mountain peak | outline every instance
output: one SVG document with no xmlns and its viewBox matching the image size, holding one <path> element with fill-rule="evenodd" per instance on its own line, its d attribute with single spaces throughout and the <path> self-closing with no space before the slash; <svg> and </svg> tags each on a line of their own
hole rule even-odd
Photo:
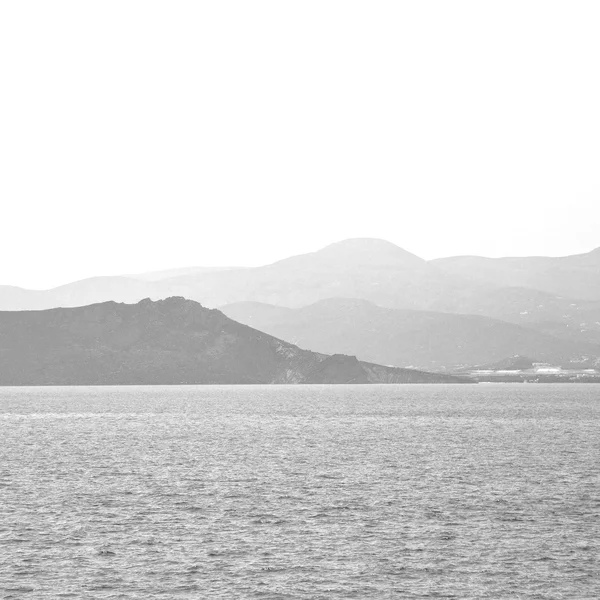
<svg viewBox="0 0 600 600">
<path fill-rule="evenodd" d="M 393 243 L 383 239 L 377 238 L 349 238 L 325 246 L 321 251 L 332 250 L 332 249 L 349 251 L 353 250 L 358 251 L 395 252 L 399 251 L 409 253 Z"/>
<path fill-rule="evenodd" d="M 146 308 L 151 307 L 160 308 L 168 310 L 176 308 L 190 308 L 194 307 L 199 308 L 204 308 L 199 302 L 180 296 L 169 296 L 169 297 L 154 300 L 149 297 L 143 299 L 136 303 L 138 306 Z"/>
<path fill-rule="evenodd" d="M 422 266 L 426 261 L 415 255 L 386 240 L 375 238 L 350 238 L 327 246 L 315 253 L 316 255 L 331 258 L 337 258 L 345 260 L 362 262 L 372 264 L 393 264 L 405 266 Z"/>
</svg>

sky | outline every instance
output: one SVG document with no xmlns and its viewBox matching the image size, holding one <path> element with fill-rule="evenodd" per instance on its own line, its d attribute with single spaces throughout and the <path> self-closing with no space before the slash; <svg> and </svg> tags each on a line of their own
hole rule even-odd
<svg viewBox="0 0 600 600">
<path fill-rule="evenodd" d="M 596 1 L 509 0 L 495 1 L 433 0 L 201 1 L 105 0 L 101 2 L 25 0 L 0 4 L 0 283 L 42 289 L 90 276 L 138 272 L 185 266 L 262 265 L 351 237 L 382 237 L 426 259 L 461 254 L 492 256 L 563 255 L 586 252 L 600 245 L 600 4 Z"/>
</svg>

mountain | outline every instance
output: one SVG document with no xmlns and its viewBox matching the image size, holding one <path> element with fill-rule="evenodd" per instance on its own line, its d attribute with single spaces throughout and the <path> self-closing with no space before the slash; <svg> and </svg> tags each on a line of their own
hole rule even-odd
<svg viewBox="0 0 600 600">
<path fill-rule="evenodd" d="M 560 319 L 537 321 L 526 323 L 525 326 L 550 335 L 568 340 L 579 341 L 583 341 L 596 344 L 600 344 L 600 308 L 587 310 L 583 309 L 577 311 L 569 312 Z"/>
<path fill-rule="evenodd" d="M 0 385 L 172 384 L 183 383 L 218 384 L 303 383 L 421 383 L 464 382 L 462 379 L 410 370 L 395 369 L 358 361 L 355 357 L 337 354 L 333 356 L 308 351 L 236 322 L 217 310 L 211 310 L 184 298 L 174 297 L 154 302 L 147 298 L 136 304 L 121 304 L 113 301 L 76 308 L 60 308 L 41 311 L 0 312 Z"/>
<path fill-rule="evenodd" d="M 251 301 L 291 308 L 300 308 L 326 299 L 343 297 L 361 299 L 386 308 L 419 310 L 494 318 L 530 328 L 536 331 L 576 342 L 597 343 L 599 339 L 600 300 L 595 300 L 594 286 L 600 285 L 597 271 L 600 260 L 600 249 L 583 255 L 559 258 L 489 259 L 474 257 L 459 257 L 426 261 L 384 240 L 359 238 L 335 243 L 315 252 L 292 257 L 265 266 L 253 268 L 215 268 L 191 267 L 130 276 L 90 278 L 45 291 L 26 290 L 8 286 L 0 287 L 0 310 L 15 310 L 81 306 L 111 300 L 130 303 L 146 298 L 157 300 L 173 296 L 183 296 L 212 307 Z"/>
<path fill-rule="evenodd" d="M 557 321 L 578 320 L 583 316 L 600 310 L 600 301 L 584 301 L 568 297 L 557 296 L 546 292 L 520 287 L 502 287 L 483 291 L 464 298 L 455 305 L 453 312 L 461 314 L 477 314 L 524 325 L 533 324 L 548 321 Z"/>
<path fill-rule="evenodd" d="M 207 271 L 194 271 L 164 279 L 164 273 L 155 281 L 142 281 L 133 277 L 117 277 L 88 279 L 45 291 L 20 290 L 16 293 L 0 290 L 0 308 L 6 310 L 39 309 L 63 306 L 79 306 L 111 299 L 120 302 L 134 302 L 146 297 L 157 299 L 172 296 L 183 296 L 213 307 L 241 301 L 255 301 L 284 306 L 299 307 L 332 297 L 353 297 L 365 299 L 384 306 L 420 309 L 454 306 L 474 293 L 489 289 L 488 285 L 473 283 L 453 275 L 386 241 L 366 238 L 348 240 L 328 246 L 316 252 L 292 257 L 263 267 Z"/>
<path fill-rule="evenodd" d="M 202 298 L 209 306 L 218 306 L 241 301 L 254 301 L 289 307 L 299 307 L 332 297 L 351 297 L 369 300 L 379 305 L 409 308 L 428 308 L 440 302 L 447 304 L 450 298 L 453 303 L 463 296 L 490 287 L 480 284 L 476 284 L 448 274 L 424 260 L 386 241 L 367 238 L 346 240 L 326 247 L 316 252 L 292 257 L 267 266 L 250 269 L 184 276 L 168 280 L 170 285 L 194 298 Z"/>
<path fill-rule="evenodd" d="M 532 289 L 554 295 L 591 301 L 600 301 L 600 247 L 588 253 L 563 257 L 488 258 L 473 256 L 461 256 L 438 259 L 430 262 L 447 273 L 475 282 L 491 284 L 497 287 L 518 287 Z"/>
<path fill-rule="evenodd" d="M 480 316 L 382 308 L 366 301 L 353 299 L 330 299 L 297 309 L 285 308 L 250 302 L 233 304 L 220 308 L 224 313 L 236 320 L 303 347 L 307 347 L 319 352 L 353 354 L 361 359 L 394 366 L 411 366 L 423 369 L 453 369 L 463 366 L 496 362 L 515 354 L 532 356 L 541 361 L 565 363 L 585 357 L 600 357 L 600 345 L 562 339 L 518 325 Z"/>
<path fill-rule="evenodd" d="M 14 286 L 4 285 L 0 285 L 0 310 L 28 310 L 41 308 L 44 303 L 41 294 L 44 294 L 35 290 L 30 290 Z"/>
<path fill-rule="evenodd" d="M 108 277 L 94 277 L 78 281 L 48 290 L 30 290 L 9 286 L 0 286 L 0 310 L 39 310 L 57 307 L 72 307 L 113 300 L 124 302 L 136 302 L 145 297 L 161 298 L 164 292 L 153 284 L 122 276 L 110 276 Z"/>
<path fill-rule="evenodd" d="M 153 282 L 188 275 L 203 273 L 242 269 L 241 267 L 202 267 L 196 266 L 194 267 L 185 267 L 156 271 L 147 272 L 127 275 L 126 277 L 144 281 Z"/>
<path fill-rule="evenodd" d="M 534 359 L 527 357 L 516 355 L 494 363 L 485 365 L 479 365 L 477 368 L 497 371 L 500 370 L 525 370 L 532 369 L 538 361 Z"/>
</svg>

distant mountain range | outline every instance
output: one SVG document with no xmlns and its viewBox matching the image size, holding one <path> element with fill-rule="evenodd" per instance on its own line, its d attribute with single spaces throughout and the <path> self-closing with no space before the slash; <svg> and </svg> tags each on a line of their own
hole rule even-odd
<svg viewBox="0 0 600 600">
<path fill-rule="evenodd" d="M 154 282 L 172 278 L 190 275 L 232 270 L 241 270 L 241 267 L 186 267 L 163 270 L 127 275 L 125 277 L 131 278 L 143 281 Z"/>
<path fill-rule="evenodd" d="M 600 353 L 600 346 L 592 343 L 560 339 L 545 332 L 495 319 L 473 315 L 458 315 L 437 312 L 382 308 L 364 300 L 348 299 L 329 299 L 298 309 L 287 308 L 252 302 L 237 303 L 225 306 L 221 310 L 231 318 L 306 348 L 325 353 L 338 352 L 355 355 L 362 359 L 395 366 L 410 366 L 423 369 L 448 370 L 498 361 L 515 354 L 533 356 L 539 361 L 561 364 L 593 362 Z"/>
<path fill-rule="evenodd" d="M 212 307 L 243 301 L 254 301 L 297 308 L 331 297 L 361 298 L 385 307 L 495 316 L 499 314 L 513 318 L 522 313 L 550 307 L 552 316 L 566 309 L 588 310 L 600 307 L 600 249 L 581 255 L 559 258 L 490 259 L 475 257 L 457 257 L 426 261 L 386 241 L 366 238 L 348 240 L 330 245 L 316 252 L 292 257 L 266 266 L 253 268 L 220 268 L 190 267 L 136 275 L 89 278 L 48 290 L 28 290 L 11 286 L 0 286 L 0 310 L 21 310 L 83 305 L 108 300 L 131 302 L 147 297 L 157 299 L 176 294 L 200 301 Z M 549 315 L 541 311 L 539 321 Z"/>
<path fill-rule="evenodd" d="M 459 304 L 462 298 L 486 290 L 489 286 L 471 282 L 459 276 L 450 274 L 420 258 L 382 240 L 358 239 L 333 244 L 317 252 L 293 257 L 262 267 L 242 269 L 204 270 L 196 267 L 183 274 L 172 276 L 173 272 L 165 272 L 163 277 L 148 281 L 146 276 L 126 277 L 100 277 L 83 280 L 45 291 L 33 291 L 7 287 L 0 289 L 0 310 L 42 309 L 63 306 L 76 306 L 109 300 L 128 302 L 137 301 L 145 297 L 156 299 L 177 295 L 196 300 L 207 306 L 215 307 L 238 301 L 256 301 L 285 306 L 299 307 L 332 297 L 353 297 L 371 300 L 378 305 L 418 309 L 431 308 L 441 303 L 451 307 Z"/>
<path fill-rule="evenodd" d="M 544 292 L 555 295 L 592 301 L 600 301 L 600 247 L 588 253 L 563 257 L 487 258 L 472 256 L 462 256 L 433 260 L 431 263 L 449 273 L 474 281 L 488 283 L 498 287 L 521 287 Z"/>
<path fill-rule="evenodd" d="M 426 261 L 386 241 L 366 238 L 342 241 L 316 251 L 257 268 L 221 268 L 189 267 L 128 276 L 96 277 L 41 291 L 0 285 L 0 310 L 16 311 L 81 306 L 109 301 L 134 303 L 146 297 L 156 300 L 179 295 L 213 308 L 221 307 L 248 323 L 247 306 L 230 306 L 250 302 L 272 306 L 260 309 L 265 320 L 255 324 L 314 351 L 345 352 L 395 365 L 412 364 L 438 368 L 471 362 L 480 364 L 522 354 L 541 360 L 568 362 L 586 357 L 592 363 L 600 357 L 600 248 L 586 254 L 555 258 L 541 257 L 492 259 L 477 257 L 455 257 Z M 339 298 L 366 301 L 351 310 L 347 306 L 319 304 Z M 353 336 L 342 331 L 344 322 L 356 318 Z M 463 340 L 453 348 L 452 340 Z M 319 326 L 331 334 L 319 333 Z M 279 311 L 288 308 L 298 312 Z"/>
<path fill-rule="evenodd" d="M 132 305 L 109 302 L 76 308 L 59 308 L 40 311 L 0 312 L 0 385 L 209 384 L 334 383 L 460 383 L 465 379 L 411 370 L 396 369 L 360 361 L 354 357 L 337 354 L 330 356 L 305 350 L 232 320 L 219 311 L 207 309 L 195 302 L 180 297 L 153 302 L 148 299 Z"/>
</svg>

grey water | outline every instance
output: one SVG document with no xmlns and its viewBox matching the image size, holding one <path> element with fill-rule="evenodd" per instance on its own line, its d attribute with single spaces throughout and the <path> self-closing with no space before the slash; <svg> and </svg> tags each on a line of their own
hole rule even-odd
<svg viewBox="0 0 600 600">
<path fill-rule="evenodd" d="M 297 386 L 0 388 L 0 596 L 4 598 L 180 598 L 333 599 L 337 598 L 600 599 L 600 385 L 542 385 L 406 386 Z"/>
</svg>

